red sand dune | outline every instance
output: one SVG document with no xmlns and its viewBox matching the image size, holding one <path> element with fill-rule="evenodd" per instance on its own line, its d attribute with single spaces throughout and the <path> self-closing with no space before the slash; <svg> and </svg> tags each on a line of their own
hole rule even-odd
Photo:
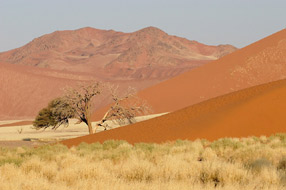
<svg viewBox="0 0 286 190">
<path fill-rule="evenodd" d="M 253 86 L 261 84 L 286 78 L 286 30 L 284 29 L 272 35 L 246 47 L 238 50 L 217 60 L 191 70 L 171 79 L 158 84 L 139 92 L 139 96 L 148 101 L 152 106 L 155 113 L 171 112 L 203 101 L 215 97 L 232 92 Z M 104 108 L 97 111 L 93 117 L 95 120 L 100 119 L 107 108 Z"/>
<path fill-rule="evenodd" d="M 261 85 L 235 92 L 205 101 L 201 103 L 152 119 L 124 127 L 115 129 L 108 131 L 63 141 L 62 143 L 68 146 L 78 145 L 82 142 L 90 143 L 97 142 L 102 142 L 113 139 L 118 140 L 125 140 L 131 143 L 147 142 L 158 143 L 180 139 L 194 140 L 198 138 L 202 138 L 210 140 L 226 137 L 241 137 L 265 135 L 270 135 L 275 133 L 286 132 L 286 119 L 285 115 L 286 105 L 286 80 L 283 80 Z"/>
<path fill-rule="evenodd" d="M 65 76 L 65 73 L 62 73 L 62 78 L 57 77 L 53 77 L 54 72 L 46 70 L 45 72 L 39 69 L 35 68 L 9 64 L 0 63 L 0 119 L 4 120 L 7 119 L 21 119 L 32 118 L 41 108 L 45 107 L 48 101 L 49 100 L 58 96 L 62 93 L 61 89 L 66 86 L 69 86 L 77 82 L 79 80 L 72 79 L 72 76 Z M 58 72 L 57 75 L 61 75 Z"/>
</svg>

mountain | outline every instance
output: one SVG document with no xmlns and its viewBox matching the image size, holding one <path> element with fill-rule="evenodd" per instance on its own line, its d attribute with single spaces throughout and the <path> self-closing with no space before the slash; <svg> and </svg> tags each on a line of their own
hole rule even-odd
<svg viewBox="0 0 286 190">
<path fill-rule="evenodd" d="M 63 88 L 84 81 L 101 81 L 108 82 L 120 85 L 120 91 L 124 91 L 129 85 L 139 90 L 146 88 L 198 66 L 236 50 L 233 46 L 228 45 L 212 46 L 208 46 L 195 41 L 190 41 L 186 39 L 169 35 L 159 29 L 152 27 L 145 28 L 136 32 L 128 33 L 116 32 L 112 30 L 100 30 L 88 27 L 76 30 L 57 31 L 40 37 L 35 39 L 26 45 L 16 49 L 0 53 L 0 120 L 5 119 L 30 119 L 36 116 L 39 110 L 47 105 L 49 101 L 63 93 Z M 109 103 L 108 98 L 104 97 L 94 105 L 99 108 Z"/>
<path fill-rule="evenodd" d="M 145 89 L 139 92 L 139 96 L 147 101 L 152 106 L 155 113 L 171 112 L 203 101 L 215 97 L 232 92 L 253 86 L 269 82 L 286 78 L 286 28 L 246 47 L 238 50 L 217 60 L 213 61 L 184 73 L 180 75 Z M 94 115 L 95 120 L 101 117 L 106 109 L 107 108 L 103 108 Z"/>
<path fill-rule="evenodd" d="M 6 52 L 0 53 L 0 62 L 3 62 L 22 65 L 28 65 L 43 68 L 66 71 L 89 73 L 94 75 L 98 78 L 106 80 L 112 80 L 117 79 L 121 80 L 142 79 L 151 79 L 164 80 L 170 78 L 190 69 L 201 65 L 211 60 L 213 60 L 230 53 L 237 49 L 230 45 L 208 46 L 195 41 L 191 41 L 184 38 L 169 35 L 158 28 L 152 27 L 148 27 L 132 33 L 117 32 L 112 30 L 101 30 L 87 27 L 82 29 L 74 30 L 58 31 L 39 37 L 22 47 Z"/>
<path fill-rule="evenodd" d="M 286 80 L 281 80 L 253 87 L 235 92 L 205 101 L 162 116 L 127 126 L 107 131 L 63 141 L 62 143 L 68 146 L 75 146 L 83 142 L 89 143 L 98 142 L 103 142 L 107 140 L 125 140 L 131 143 L 140 143 L 144 142 L 159 143 L 181 139 L 184 140 L 206 139 L 211 140 L 216 140 L 220 138 L 233 137 L 242 137 L 266 135 L 268 136 L 277 133 L 286 133 L 285 125 L 286 121 L 285 113 L 286 105 Z"/>
</svg>

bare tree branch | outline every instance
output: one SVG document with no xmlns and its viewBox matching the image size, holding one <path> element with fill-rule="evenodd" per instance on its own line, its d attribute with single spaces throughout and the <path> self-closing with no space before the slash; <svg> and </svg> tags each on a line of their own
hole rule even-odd
<svg viewBox="0 0 286 190">
<path fill-rule="evenodd" d="M 93 109 L 93 103 L 94 97 L 102 93 L 102 84 L 98 82 L 92 82 L 94 83 L 86 84 L 81 84 L 76 88 L 68 88 L 65 90 L 65 94 L 64 98 L 75 111 L 76 118 L 81 122 L 82 122 L 86 123 L 89 129 L 89 133 L 92 134 L 93 132 L 91 121 L 91 116 Z"/>
<path fill-rule="evenodd" d="M 119 86 L 110 85 L 106 87 L 110 90 L 111 97 L 114 103 L 105 114 L 104 116 L 98 125 L 99 126 L 103 126 L 105 130 L 109 127 L 106 121 L 111 120 L 111 121 L 116 124 L 123 125 L 129 124 L 137 122 L 136 121 L 135 117 L 141 115 L 145 115 L 151 112 L 151 107 L 143 100 L 136 96 L 136 91 L 135 89 L 130 87 L 122 94 L 119 93 Z"/>
</svg>

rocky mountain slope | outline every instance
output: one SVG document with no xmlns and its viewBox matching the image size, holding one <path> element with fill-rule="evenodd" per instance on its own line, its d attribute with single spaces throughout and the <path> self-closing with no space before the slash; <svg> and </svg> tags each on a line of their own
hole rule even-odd
<svg viewBox="0 0 286 190">
<path fill-rule="evenodd" d="M 159 79 L 163 80 L 177 75 L 189 69 L 200 65 L 210 60 L 214 60 L 236 50 L 236 48 L 230 45 L 208 46 L 195 41 L 191 41 L 184 38 L 169 35 L 158 28 L 150 27 L 131 33 L 124 33 L 111 30 L 100 30 L 88 27 L 76 30 L 57 31 L 37 38 L 24 46 L 7 52 L 0 53 L 0 61 L 9 63 L 61 70 L 91 73 L 97 77 L 103 79 Z"/>
</svg>

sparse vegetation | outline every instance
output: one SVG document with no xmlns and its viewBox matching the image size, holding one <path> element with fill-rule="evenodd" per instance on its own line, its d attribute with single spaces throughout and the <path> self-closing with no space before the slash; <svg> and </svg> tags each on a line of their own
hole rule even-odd
<svg viewBox="0 0 286 190">
<path fill-rule="evenodd" d="M 64 98 L 60 97 L 53 100 L 49 103 L 47 107 L 43 108 L 38 114 L 33 123 L 33 126 L 37 129 L 45 129 L 49 127 L 53 127 L 51 128 L 56 129 L 61 125 L 68 125 L 68 119 L 75 117 L 75 111 Z"/>
<path fill-rule="evenodd" d="M 285 160 L 286 154 L 285 133 L 268 137 L 262 137 L 256 138 L 252 137 L 239 139 L 235 138 L 222 139 L 212 142 L 206 140 L 186 141 L 180 140 L 163 144 L 154 144 L 142 143 L 131 145 L 124 141 L 108 141 L 102 144 L 98 143 L 90 144 L 83 143 L 76 147 L 68 148 L 62 145 L 46 146 L 33 149 L 22 147 L 11 149 L 0 147 L 0 190 L 13 190 L 17 189 L 28 190 L 48 189 L 59 190 L 76 189 L 74 190 L 101 189 L 183 189 L 208 190 L 212 189 L 225 190 L 229 189 L 238 190 L 258 189 L 263 190 L 281 190 L 286 188 Z"/>
<path fill-rule="evenodd" d="M 50 127 L 53 129 L 57 129 L 59 126 L 64 125 L 68 126 L 69 122 L 69 119 L 74 118 L 78 119 L 78 123 L 84 122 L 88 127 L 89 133 L 93 134 L 96 129 L 97 128 L 93 129 L 91 121 L 91 116 L 95 109 L 94 104 L 95 97 L 99 95 L 103 92 L 104 88 L 108 88 L 112 99 L 113 103 L 104 116 L 98 125 L 99 126 L 103 126 L 105 130 L 109 127 L 106 121 L 110 120 L 117 124 L 122 125 L 130 124 L 136 122 L 135 117 L 139 115 L 144 115 L 150 112 L 151 108 L 147 103 L 136 96 L 136 90 L 129 87 L 124 94 L 119 94 L 117 90 L 119 86 L 115 87 L 107 84 L 104 85 L 98 82 L 93 83 L 79 85 L 74 88 L 67 88 L 63 97 L 56 98 L 49 103 L 47 107 L 42 109 L 38 114 L 33 124 L 36 129 L 45 129 Z"/>
<path fill-rule="evenodd" d="M 89 132 L 91 135 L 93 132 L 91 121 L 91 115 L 93 111 L 93 101 L 95 97 L 101 93 L 101 88 L 100 83 L 96 82 L 97 83 L 83 84 L 79 85 L 74 88 L 67 88 L 65 91 L 65 95 L 61 97 L 55 99 L 50 102 L 47 107 L 42 109 L 37 116 L 33 124 L 36 129 L 52 127 L 53 129 L 57 129 L 59 126 L 64 125 L 68 126 L 69 122 L 69 119 L 73 118 L 77 118 L 79 122 L 84 122 L 88 126 Z"/>
<path fill-rule="evenodd" d="M 18 134 L 22 134 L 23 130 L 23 127 L 17 129 Z"/>
</svg>

